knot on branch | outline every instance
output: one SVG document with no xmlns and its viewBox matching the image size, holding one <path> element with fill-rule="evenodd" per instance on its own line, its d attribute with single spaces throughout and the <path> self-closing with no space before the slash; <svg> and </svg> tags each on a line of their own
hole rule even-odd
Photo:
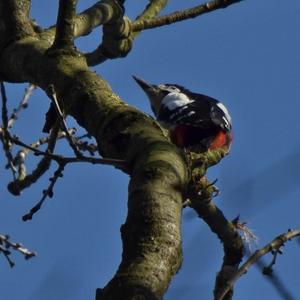
<svg viewBox="0 0 300 300">
<path fill-rule="evenodd" d="M 99 4 L 102 8 L 106 8 L 106 11 L 102 9 L 102 13 L 106 13 L 110 20 L 109 22 L 112 23 L 119 19 L 122 19 L 123 16 L 125 11 L 123 4 L 121 1 L 115 0 L 102 0 Z"/>
<path fill-rule="evenodd" d="M 131 21 L 126 17 L 119 19 L 113 23 L 108 23 L 103 26 L 103 42 L 101 46 L 103 53 L 106 57 L 111 59 L 120 57 L 124 57 L 128 54 L 132 47 L 133 43 L 133 38 L 131 34 L 132 30 L 131 29 Z"/>
<path fill-rule="evenodd" d="M 225 147 L 214 150 L 201 153 L 196 153 L 192 152 L 188 153 L 188 159 L 190 163 L 191 175 L 191 177 L 203 177 L 205 174 L 207 169 L 212 166 L 217 164 L 227 155 L 228 155 L 230 149 L 227 146 Z"/>
</svg>

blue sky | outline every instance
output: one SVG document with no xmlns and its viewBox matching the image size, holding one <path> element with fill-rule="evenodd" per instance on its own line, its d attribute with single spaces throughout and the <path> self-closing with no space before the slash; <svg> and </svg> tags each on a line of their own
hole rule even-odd
<svg viewBox="0 0 300 300">
<path fill-rule="evenodd" d="M 130 104 L 149 114 L 150 112 L 146 97 L 130 76 L 134 74 L 154 83 L 178 83 L 196 92 L 204 93 L 221 100 L 229 109 L 233 118 L 234 140 L 231 153 L 220 164 L 209 171 L 209 179 L 217 179 L 221 194 L 214 200 L 228 218 L 234 218 L 239 214 L 258 237 L 258 246 L 262 246 L 279 234 L 290 228 L 300 227 L 299 217 L 300 177 L 300 124 L 299 120 L 300 100 L 299 72 L 300 62 L 300 18 L 300 2 L 296 0 L 285 2 L 278 0 L 248 0 L 228 8 L 205 15 L 199 18 L 142 33 L 135 42 L 133 49 L 127 58 L 107 62 L 93 69 L 108 80 L 114 91 Z M 79 164 L 67 167 L 63 179 L 56 185 L 54 198 L 47 201 L 45 206 L 30 222 L 22 223 L 21 218 L 40 198 L 42 189 L 47 186 L 50 173 L 16 199 L 5 190 L 11 174 L 4 169 L 5 161 L 1 151 L 0 222 L 0 233 L 10 233 L 13 240 L 19 241 L 38 252 L 38 256 L 27 262 L 15 253 L 16 268 L 10 270 L 4 258 L 0 259 L 0 283 L 2 300 L 47 300 L 58 299 L 71 300 L 94 299 L 95 287 L 103 287 L 114 274 L 120 261 L 121 247 L 119 229 L 126 216 L 127 187 L 128 177 L 110 167 Z M 184 265 L 173 281 L 166 295 L 165 300 L 202 299 L 211 299 L 215 275 L 221 265 L 222 251 L 220 243 L 203 222 L 187 209 L 183 217 L 183 237 Z M 44 94 L 37 90 L 30 101 L 30 105 L 17 122 L 13 131 L 29 142 L 39 139 L 48 102 Z M 300 273 L 299 244 L 293 242 L 287 244 L 275 267 L 276 272 L 296 299 L 300 299 L 299 280 Z M 237 283 L 234 299 L 282 299 L 255 267 Z M 49 26 L 55 22 L 57 8 L 53 1 L 39 0 L 32 3 L 32 16 L 42 25 Z M 77 42 L 78 48 L 84 51 L 93 49 L 100 39 L 100 32 L 97 28 L 90 37 L 81 38 Z M 14 108 L 22 96 L 25 85 L 7 85 L 10 109 Z M 165 13 L 197 5 L 201 1 L 185 1 L 173 0 Z M 127 1 L 127 14 L 132 18 L 140 11 L 147 1 Z M 94 1 L 79 1 L 79 11 L 87 7 Z M 57 151 L 65 152 L 65 146 L 61 145 Z M 67 124 L 74 125 L 73 120 L 69 119 Z"/>
</svg>

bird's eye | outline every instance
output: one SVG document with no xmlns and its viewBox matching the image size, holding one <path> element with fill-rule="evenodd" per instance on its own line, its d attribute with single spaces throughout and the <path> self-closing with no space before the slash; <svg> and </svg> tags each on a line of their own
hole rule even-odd
<svg viewBox="0 0 300 300">
<path fill-rule="evenodd" d="M 170 92 L 179 92 L 179 89 L 175 86 L 165 86 L 165 89 Z"/>
</svg>

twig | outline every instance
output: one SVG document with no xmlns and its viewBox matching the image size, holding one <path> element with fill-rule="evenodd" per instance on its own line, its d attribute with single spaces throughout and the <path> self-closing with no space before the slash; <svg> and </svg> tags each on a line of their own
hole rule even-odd
<svg viewBox="0 0 300 300">
<path fill-rule="evenodd" d="M 43 190 L 43 195 L 40 201 L 32 208 L 31 208 L 29 213 L 25 214 L 22 218 L 23 221 L 27 221 L 32 219 L 33 215 L 40 210 L 47 197 L 52 198 L 53 196 L 53 189 L 55 184 L 58 179 L 58 178 L 63 177 L 63 172 L 65 165 L 65 163 L 59 163 L 59 165 L 53 176 L 49 179 L 50 181 L 50 183 L 47 189 L 45 190 Z"/>
<path fill-rule="evenodd" d="M 55 90 L 53 85 L 50 85 L 47 92 L 48 95 L 54 105 L 64 131 L 66 132 L 66 135 L 70 145 L 74 152 L 77 157 L 81 157 L 83 155 L 82 154 L 75 143 L 73 138 L 70 134 L 68 130 L 67 125 L 65 121 L 65 117 L 63 112 L 61 109 L 57 99 Z"/>
<path fill-rule="evenodd" d="M 150 19 L 145 19 L 140 21 L 136 21 L 132 23 L 132 31 L 134 32 L 163 26 L 172 24 L 178 22 L 197 17 L 201 15 L 218 9 L 225 8 L 233 4 L 243 1 L 244 0 L 213 0 L 201 5 L 188 9 L 182 11 L 174 12 L 174 13 L 159 17 Z"/>
<path fill-rule="evenodd" d="M 1 143 L 2 141 L 4 151 L 8 162 L 8 166 L 11 170 L 12 171 L 13 179 L 16 180 L 16 175 L 17 171 L 16 168 L 13 163 L 13 156 L 11 152 L 10 151 L 10 144 L 8 136 L 9 135 L 8 128 L 8 119 L 7 102 L 7 98 L 4 83 L 2 82 L 0 83 L 1 87 L 2 107 L 2 119 L 3 127 L 1 127 L 0 135 Z"/>
<path fill-rule="evenodd" d="M 15 243 L 11 241 L 10 242 L 10 237 L 7 235 L 0 235 L 0 253 L 2 252 L 5 257 L 7 260 L 11 268 L 12 267 L 16 264 L 10 258 L 11 253 L 9 250 L 9 248 L 13 248 L 15 250 L 19 252 L 23 255 L 26 260 L 31 258 L 37 255 L 36 252 L 33 252 L 24 247 L 19 243 Z"/>
<path fill-rule="evenodd" d="M 27 108 L 29 99 L 33 91 L 36 87 L 35 85 L 31 84 L 25 89 L 25 92 L 23 98 L 16 109 L 14 109 L 8 121 L 8 126 L 7 124 L 8 129 L 11 129 L 13 125 L 14 121 L 16 121 L 18 117 L 19 112 L 24 109 Z"/>
<path fill-rule="evenodd" d="M 19 171 L 19 175 L 18 179 L 9 183 L 7 187 L 10 192 L 14 195 L 20 195 L 20 192 L 34 183 L 48 170 L 51 164 L 51 158 L 44 156 L 38 164 L 36 168 L 30 174 L 26 175 L 25 159 L 30 150 L 24 146 L 21 151 L 19 151 L 15 159 L 15 164 L 18 165 Z M 56 141 L 58 138 L 60 124 L 58 120 L 53 127 L 50 136 L 46 138 L 40 140 L 30 145 L 31 147 L 36 148 L 43 143 L 48 142 L 48 146 L 45 153 L 53 153 L 55 147 Z"/>
<path fill-rule="evenodd" d="M 98 149 L 97 145 L 92 143 L 88 143 L 87 141 L 82 141 L 80 137 L 73 136 L 76 142 L 76 144 L 81 151 L 85 151 L 89 152 L 90 155 L 94 156 Z"/>
<path fill-rule="evenodd" d="M 296 299 L 285 285 L 283 281 L 279 276 L 280 275 L 276 274 L 273 270 L 272 274 L 268 274 L 268 275 L 264 277 L 271 283 L 273 287 L 277 292 L 283 300 L 296 300 Z M 263 274 L 263 271 L 265 267 L 265 265 L 262 260 L 257 260 L 259 261 L 256 261 L 255 265 Z M 247 253 L 247 257 L 251 256 L 251 254 L 248 250 Z"/>
<path fill-rule="evenodd" d="M 32 147 L 24 143 L 17 138 L 15 137 L 10 136 L 10 140 L 17 145 L 27 148 L 34 152 L 37 156 L 38 155 L 46 156 L 54 160 L 58 163 L 69 163 L 86 162 L 94 164 L 97 164 L 112 165 L 119 168 L 126 168 L 126 162 L 123 160 L 115 159 L 103 158 L 85 157 L 87 156 L 75 157 L 66 157 L 59 155 L 54 154 L 45 152 L 38 149 Z"/>
<path fill-rule="evenodd" d="M 135 21 L 139 21 L 152 18 L 157 15 L 160 11 L 164 9 L 167 4 L 168 0 L 150 0 L 143 12 L 139 15 L 136 17 Z"/>
<path fill-rule="evenodd" d="M 255 251 L 255 253 L 249 257 L 247 261 L 235 272 L 233 277 L 227 281 L 227 282 L 223 290 L 221 291 L 217 300 L 222 300 L 226 294 L 234 285 L 237 280 L 247 272 L 249 268 L 263 256 L 268 253 L 274 251 L 278 251 L 285 243 L 286 242 L 296 237 L 300 236 L 300 229 L 295 229 L 297 230 L 289 230 L 285 233 L 282 234 L 278 236 L 272 241 L 259 250 Z"/>
<path fill-rule="evenodd" d="M 57 126 L 54 126 L 52 129 L 51 133 L 48 136 L 41 138 L 35 142 L 31 143 L 29 146 L 33 148 L 37 148 L 43 145 L 48 143 L 49 144 L 45 152 L 50 152 L 52 153 L 54 149 L 52 150 L 50 150 L 54 141 L 66 138 L 66 132 L 64 131 L 59 131 L 59 128 L 55 130 L 53 129 Z M 17 157 L 21 152 L 21 156 L 27 156 L 32 150 L 27 147 L 24 147 L 18 152 Z M 73 135 L 76 131 L 76 129 L 75 128 L 71 128 L 69 129 L 68 130 L 69 134 Z M 57 132 L 57 134 L 56 135 L 53 133 Z M 15 161 L 17 158 L 16 156 Z"/>
</svg>

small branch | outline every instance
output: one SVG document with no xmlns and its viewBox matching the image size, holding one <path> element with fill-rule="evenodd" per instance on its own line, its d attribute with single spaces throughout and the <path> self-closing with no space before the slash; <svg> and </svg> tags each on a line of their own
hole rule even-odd
<svg viewBox="0 0 300 300">
<path fill-rule="evenodd" d="M 104 158 L 98 158 L 82 156 L 80 157 L 66 157 L 59 155 L 54 154 L 45 152 L 38 149 L 32 147 L 24 143 L 15 137 L 10 136 L 10 140 L 15 144 L 29 149 L 35 153 L 36 155 L 40 155 L 48 157 L 54 160 L 58 163 L 66 163 L 64 164 L 70 163 L 87 162 L 93 164 L 97 164 L 112 165 L 118 168 L 125 169 L 126 169 L 127 166 L 125 161 L 123 160 Z"/>
<path fill-rule="evenodd" d="M 188 159 L 191 169 L 191 180 L 187 188 L 187 191 L 185 196 L 188 200 L 188 205 L 196 211 L 199 217 L 203 219 L 214 233 L 218 236 L 223 245 L 224 252 L 223 263 L 221 269 L 217 275 L 214 292 L 215 299 L 227 281 L 237 269 L 243 257 L 244 248 L 242 239 L 238 233 L 233 223 L 226 219 L 221 210 L 213 203 L 212 199 L 218 192 L 214 184 L 209 182 L 204 175 L 209 167 L 219 162 L 228 152 L 228 148 L 224 147 L 224 149 L 220 149 L 199 154 L 188 153 Z M 226 296 L 226 300 L 231 299 L 233 294 L 231 289 Z"/>
<path fill-rule="evenodd" d="M 280 297 L 284 300 L 296 300 L 296 296 L 295 298 L 286 286 L 283 281 L 279 276 L 278 274 L 277 274 L 273 271 L 272 273 L 265 277 L 270 283 L 277 292 Z M 264 267 L 265 267 L 263 262 L 261 260 L 257 260 L 259 261 L 256 261 L 255 265 L 263 274 Z M 252 255 L 250 254 L 252 253 L 247 253 L 248 256 Z"/>
<path fill-rule="evenodd" d="M 24 247 L 19 243 L 15 243 L 11 241 L 10 242 L 10 237 L 7 235 L 0 235 L 0 253 L 4 253 L 3 254 L 7 260 L 10 266 L 10 267 L 14 267 L 15 263 L 12 261 L 10 257 L 11 253 L 9 250 L 9 248 L 13 248 L 15 250 L 19 252 L 23 255 L 26 260 L 31 258 L 37 255 L 36 252 L 33 252 Z"/>
<path fill-rule="evenodd" d="M 13 110 L 13 112 L 8 121 L 7 127 L 10 129 L 12 128 L 14 121 L 16 121 L 18 117 L 18 115 L 23 109 L 27 108 L 29 99 L 33 91 L 36 87 L 36 86 L 32 84 L 28 84 L 30 85 L 25 89 L 25 93 L 22 100 L 21 101 L 17 108 Z"/>
<path fill-rule="evenodd" d="M 17 163 L 19 170 L 19 175 L 18 179 L 9 183 L 7 187 L 10 193 L 14 195 L 18 196 L 23 189 L 30 187 L 34 183 L 50 168 L 51 162 L 51 158 L 44 156 L 38 164 L 36 168 L 30 174 L 26 174 L 25 160 L 26 156 L 31 150 L 25 147 L 20 151 L 15 159 Z M 50 136 L 49 136 L 31 144 L 30 147 L 35 148 L 35 149 L 44 143 L 48 142 L 48 146 L 45 153 L 53 153 L 57 139 L 65 137 L 65 133 L 59 132 L 60 125 L 57 121 L 51 132 Z"/>
<path fill-rule="evenodd" d="M 140 15 L 136 17 L 135 21 L 141 21 L 146 19 L 150 19 L 157 15 L 160 11 L 164 9 L 168 2 L 168 0 L 150 0 L 148 4 L 144 10 Z"/>
<path fill-rule="evenodd" d="M 40 201 L 32 208 L 31 208 L 29 213 L 25 214 L 22 218 L 23 221 L 27 221 L 32 219 L 33 215 L 40 210 L 47 197 L 52 198 L 54 194 L 53 189 L 58 178 L 63 177 L 63 171 L 65 167 L 65 163 L 59 163 L 59 165 L 57 169 L 54 173 L 53 177 L 50 178 L 50 183 L 47 189 L 45 190 L 43 190 L 43 195 Z"/>
<path fill-rule="evenodd" d="M 58 49 L 62 48 L 67 49 L 73 49 L 74 45 L 74 22 L 76 14 L 76 8 L 77 0 L 59 0 L 59 8 L 56 26 L 56 30 L 55 39 L 53 44 L 52 49 Z"/>
<path fill-rule="evenodd" d="M 213 232 L 217 234 L 223 245 L 224 252 L 223 263 L 221 269 L 217 275 L 215 286 L 214 294 L 216 300 L 219 292 L 230 275 L 236 271 L 243 257 L 244 246 L 241 238 L 237 232 L 234 225 L 229 221 L 225 217 L 221 210 L 216 206 L 211 199 L 209 200 L 203 201 L 204 199 L 201 200 L 191 199 L 191 207 L 195 209 L 198 214 L 207 224 Z M 228 294 L 226 299 L 231 299 L 232 295 L 232 290 L 228 290 L 229 294 Z M 201 197 L 205 195 L 202 191 Z"/>
<path fill-rule="evenodd" d="M 89 134 L 85 134 L 85 135 L 79 137 L 73 136 L 74 140 L 75 140 L 76 144 L 81 151 L 87 151 L 90 155 L 94 156 L 97 151 L 98 153 L 98 148 L 96 144 L 92 143 L 88 143 L 87 141 L 83 141 L 81 140 L 87 137 L 90 137 Z"/>
<path fill-rule="evenodd" d="M 63 129 L 66 133 L 66 135 L 70 145 L 74 152 L 77 157 L 81 157 L 82 155 L 75 142 L 72 135 L 70 135 L 67 125 L 65 121 L 65 117 L 63 112 L 60 107 L 58 100 L 56 96 L 56 93 L 53 85 L 50 85 L 47 92 L 48 95 L 54 105 L 57 114 L 59 118 Z"/>
<path fill-rule="evenodd" d="M 2 119 L 3 127 L 0 127 L 0 137 L 7 160 L 8 164 L 7 164 L 9 169 L 10 168 L 12 172 L 13 178 L 15 181 L 16 179 L 16 175 L 17 171 L 15 167 L 13 162 L 13 158 L 12 154 L 10 150 L 11 145 L 8 136 L 9 136 L 8 127 L 8 117 L 7 102 L 7 98 L 4 84 L 2 81 L 0 87 L 1 91 L 2 103 Z"/>
<path fill-rule="evenodd" d="M 122 57 L 124 57 L 128 54 L 132 47 L 133 42 L 133 38 L 131 34 L 131 22 L 127 17 L 123 17 L 124 15 L 124 9 L 122 5 L 115 0 L 115 9 L 119 11 L 116 14 L 118 17 L 108 23 L 103 25 L 103 31 L 102 44 L 99 45 L 97 49 L 90 53 L 85 54 L 86 59 L 89 66 L 93 66 L 99 64 L 103 62 L 107 59 L 112 59 Z"/>
<path fill-rule="evenodd" d="M 8 128 L 8 117 L 7 102 L 7 98 L 6 93 L 5 86 L 3 82 L 1 82 L 1 88 L 2 106 L 2 115 L 3 129 L 5 132 Z"/>
<path fill-rule="evenodd" d="M 243 1 L 244 0 L 213 0 L 201 5 L 188 9 L 181 11 L 175 12 L 171 14 L 155 18 L 140 20 L 133 22 L 132 27 L 132 31 L 134 32 L 163 26 L 172 24 L 178 22 L 197 17 L 205 13 L 209 13 L 210 12 L 218 9 L 225 8 L 233 4 Z"/>
<path fill-rule="evenodd" d="M 277 251 L 288 241 L 292 239 L 300 236 L 300 229 L 295 229 L 297 230 L 289 230 L 289 231 L 278 236 L 272 241 L 259 250 L 255 251 L 255 253 L 249 257 L 247 261 L 235 272 L 233 277 L 229 280 L 227 282 L 224 288 L 220 293 L 217 299 L 218 300 L 222 300 L 226 294 L 234 285 L 237 280 L 242 276 L 247 273 L 248 269 L 263 256 L 268 253 L 270 252 Z"/>
</svg>

